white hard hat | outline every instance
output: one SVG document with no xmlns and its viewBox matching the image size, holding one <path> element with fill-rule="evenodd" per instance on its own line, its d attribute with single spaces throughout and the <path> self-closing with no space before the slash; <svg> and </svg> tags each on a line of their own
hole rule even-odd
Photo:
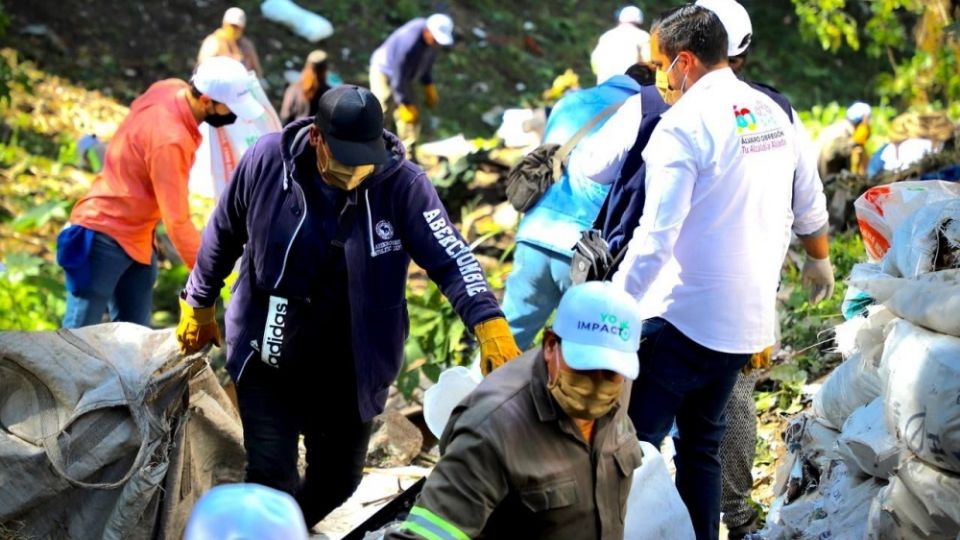
<svg viewBox="0 0 960 540">
<path fill-rule="evenodd" d="M 428 17 L 426 23 L 427 28 L 440 46 L 450 46 L 453 42 L 453 35 L 454 23 L 448 15 L 436 13 Z"/>
<path fill-rule="evenodd" d="M 259 117 L 264 112 L 264 108 L 254 97 L 250 89 L 250 77 L 246 68 L 243 64 L 236 60 L 225 56 L 218 56 L 209 58 L 201 62 L 192 78 L 192 82 L 196 89 L 216 102 L 223 103 L 239 118 L 245 120 L 251 120 Z"/>
<path fill-rule="evenodd" d="M 738 56 L 747 50 L 752 40 L 752 25 L 749 15 L 744 7 L 738 2 L 734 0 L 697 0 L 696 4 L 712 11 L 718 16 L 726 31 L 728 39 L 728 57 Z"/>
<path fill-rule="evenodd" d="M 246 16 L 244 10 L 238 7 L 230 7 L 224 14 L 222 22 L 224 24 L 230 24 L 242 27 L 246 27 Z"/>
<path fill-rule="evenodd" d="M 618 13 L 618 22 L 622 23 L 641 24 L 643 23 L 643 12 L 639 7 L 631 5 L 622 8 Z"/>
<path fill-rule="evenodd" d="M 867 103 L 858 101 L 854 103 L 848 108 L 845 116 L 847 120 L 854 124 L 858 124 L 865 118 L 869 117 L 871 114 L 871 108 Z"/>
</svg>

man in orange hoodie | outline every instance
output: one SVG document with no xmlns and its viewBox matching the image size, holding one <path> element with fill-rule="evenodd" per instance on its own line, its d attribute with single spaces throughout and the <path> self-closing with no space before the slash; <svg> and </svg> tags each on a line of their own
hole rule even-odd
<svg viewBox="0 0 960 540">
<path fill-rule="evenodd" d="M 107 148 L 104 166 L 88 193 L 73 208 L 68 225 L 58 237 L 57 260 L 66 272 L 67 307 L 63 325 L 67 329 L 99 323 L 108 308 L 111 320 L 149 325 L 152 305 L 152 289 L 157 276 L 157 261 L 154 245 L 155 228 L 161 220 L 178 253 L 188 267 L 193 268 L 201 237 L 190 219 L 188 201 L 189 172 L 201 139 L 198 126 L 202 121 L 216 127 L 233 123 L 237 118 L 252 119 L 262 114 L 263 109 L 249 91 L 247 71 L 239 61 L 217 56 L 201 63 L 190 83 L 173 78 L 157 82 L 133 102 L 130 111 Z"/>
</svg>

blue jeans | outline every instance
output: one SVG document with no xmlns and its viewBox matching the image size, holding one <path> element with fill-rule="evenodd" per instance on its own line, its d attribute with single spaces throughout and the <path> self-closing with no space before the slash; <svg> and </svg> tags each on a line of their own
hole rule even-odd
<svg viewBox="0 0 960 540">
<path fill-rule="evenodd" d="M 152 309 L 152 290 L 158 274 L 157 259 L 155 251 L 150 265 L 141 264 L 129 257 L 117 241 L 102 233 L 96 233 L 87 261 L 91 272 L 89 283 L 81 290 L 67 293 L 66 313 L 62 324 L 64 328 L 76 328 L 101 323 L 104 312 L 109 310 L 110 320 L 116 322 L 131 322 L 145 326 L 149 326 Z"/>
<path fill-rule="evenodd" d="M 655 318 L 644 321 L 641 333 L 642 338 L 639 351 L 640 375 L 633 384 L 629 412 L 639 438 L 658 447 L 675 422 L 679 433 L 676 439 L 676 486 L 689 511 L 698 540 L 717 539 L 719 534 L 721 481 L 719 448 L 725 427 L 724 411 L 740 370 L 749 359 L 750 354 L 732 354 L 717 352 L 697 344 L 664 319 Z"/>
<path fill-rule="evenodd" d="M 506 289 L 501 307 L 519 348 L 525 350 L 529 348 L 537 334 L 544 326 L 552 313 L 558 305 L 562 295 L 571 286 L 570 273 L 571 257 L 559 254 L 548 249 L 521 241 L 517 243 L 514 255 L 513 268 L 506 281 Z"/>
</svg>

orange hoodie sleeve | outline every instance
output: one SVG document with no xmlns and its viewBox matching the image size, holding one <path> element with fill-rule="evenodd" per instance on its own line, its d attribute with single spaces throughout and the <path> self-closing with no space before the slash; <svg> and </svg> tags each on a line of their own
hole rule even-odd
<svg viewBox="0 0 960 540">
<path fill-rule="evenodd" d="M 182 145 L 174 143 L 165 143 L 153 149 L 149 160 L 150 176 L 160 213 L 168 235 L 181 258 L 189 269 L 193 268 L 200 245 L 200 234 L 190 219 L 188 196 L 189 173 L 194 157 L 192 153 L 188 153 Z"/>
</svg>

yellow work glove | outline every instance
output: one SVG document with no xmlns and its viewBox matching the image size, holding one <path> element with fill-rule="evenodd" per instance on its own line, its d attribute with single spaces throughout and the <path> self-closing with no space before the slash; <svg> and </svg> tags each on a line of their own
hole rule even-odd
<svg viewBox="0 0 960 540">
<path fill-rule="evenodd" d="M 400 104 L 397 113 L 399 120 L 405 123 L 412 124 L 418 122 L 419 114 L 416 106 L 411 104 Z"/>
<path fill-rule="evenodd" d="M 772 346 L 771 346 L 758 353 L 754 353 L 746 364 L 742 369 L 742 374 L 748 374 L 755 370 L 762 369 L 767 369 L 771 366 L 772 352 Z"/>
<path fill-rule="evenodd" d="M 198 351 L 211 342 L 217 346 L 221 347 L 221 339 L 220 330 L 215 318 L 216 314 L 215 306 L 203 308 L 193 308 L 182 297 L 179 301 L 181 313 L 179 323 L 176 330 L 176 335 L 181 354 L 190 354 Z"/>
<path fill-rule="evenodd" d="M 439 102 L 439 95 L 435 84 L 431 83 L 424 86 L 424 94 L 425 102 L 428 108 L 434 108 Z"/>
<path fill-rule="evenodd" d="M 474 333 L 480 345 L 481 356 L 480 361 L 480 369 L 484 376 L 520 355 L 521 353 L 515 341 L 505 318 L 499 317 L 481 323 L 475 326 Z"/>
</svg>

